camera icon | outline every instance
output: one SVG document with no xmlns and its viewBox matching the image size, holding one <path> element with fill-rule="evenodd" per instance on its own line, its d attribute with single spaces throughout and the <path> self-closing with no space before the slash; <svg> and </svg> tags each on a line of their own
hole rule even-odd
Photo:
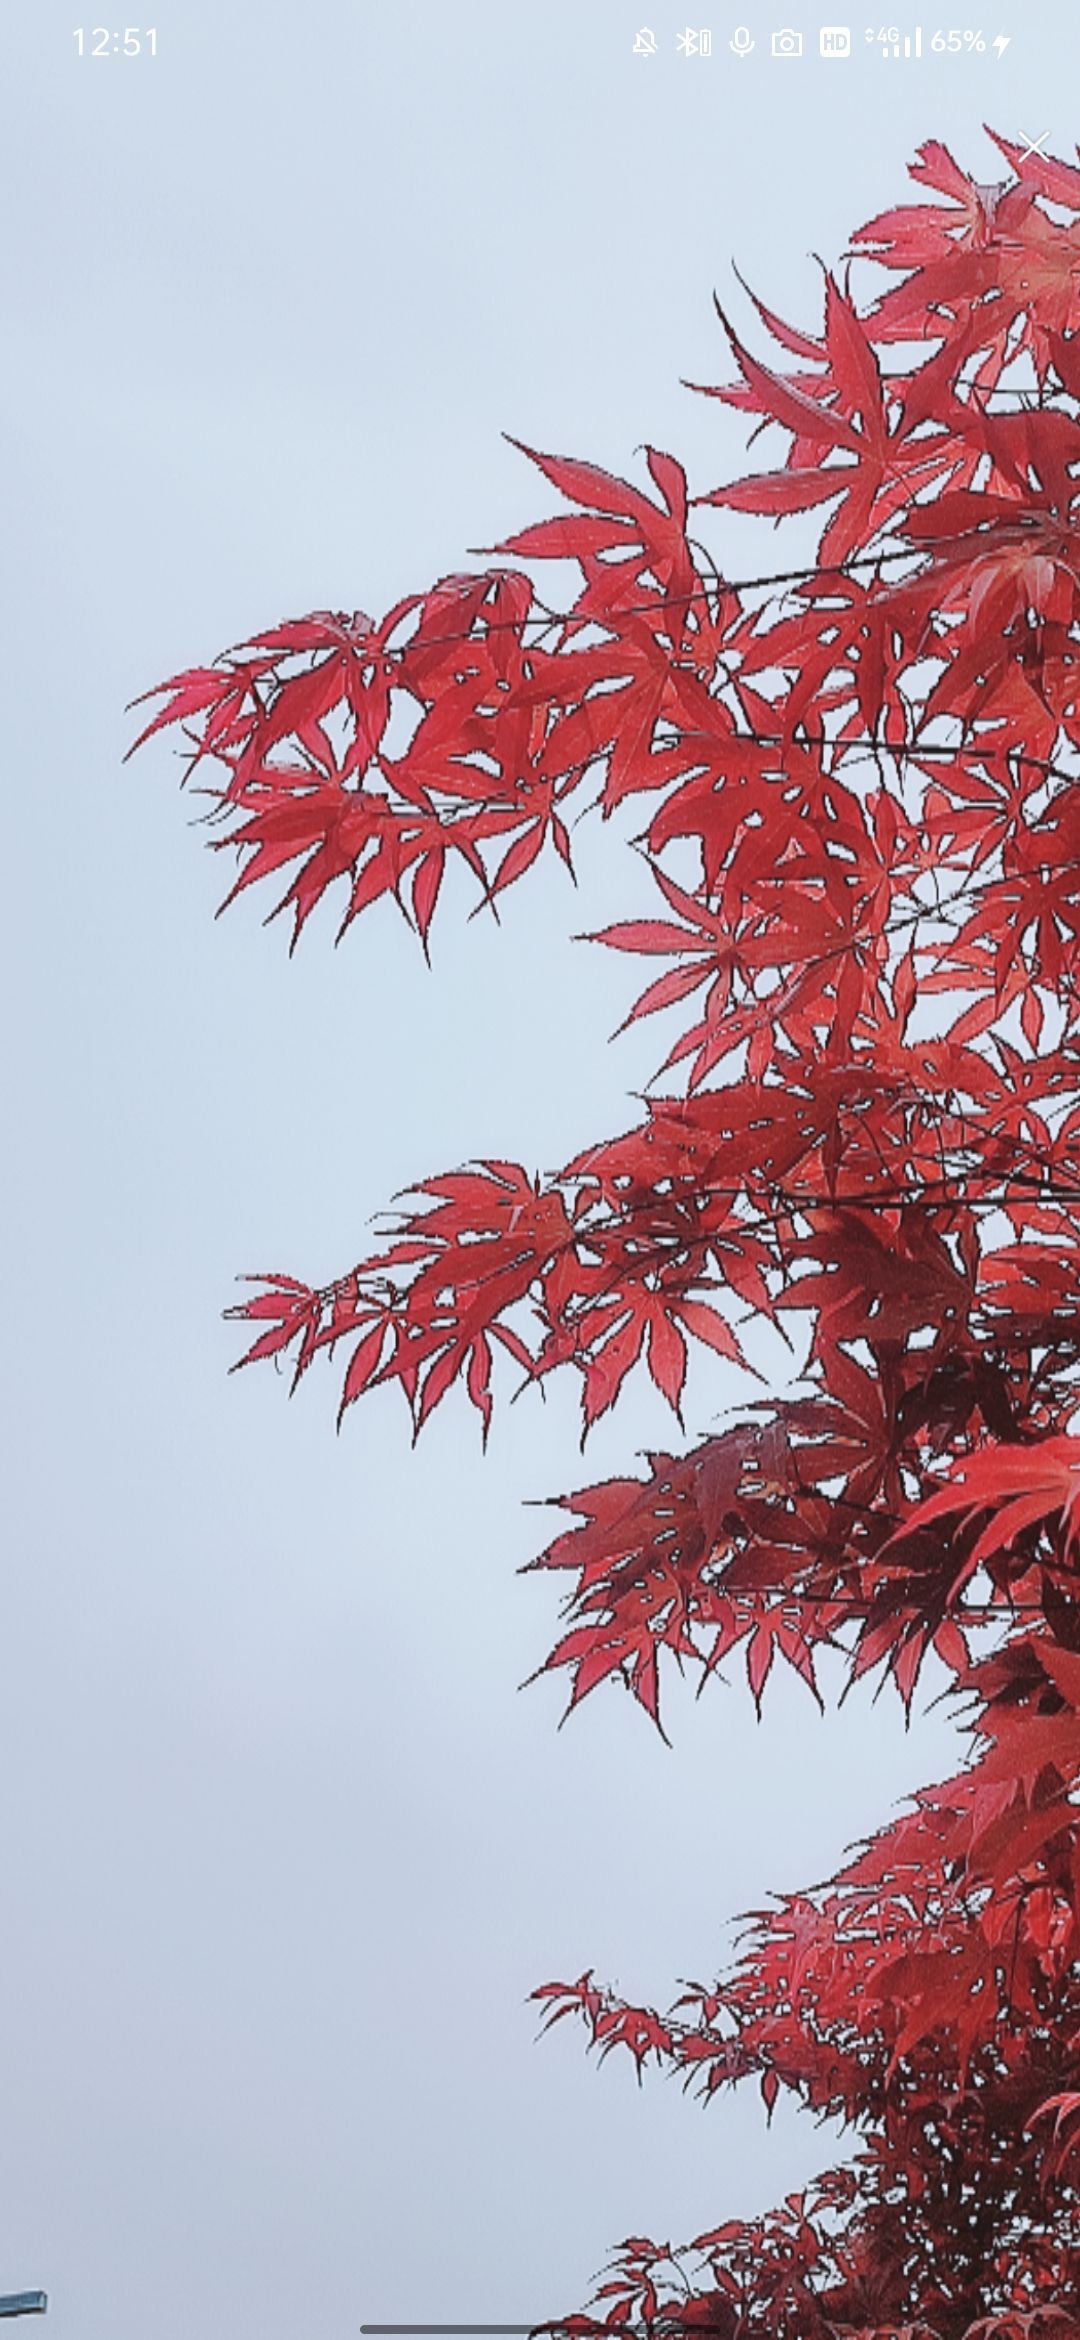
<svg viewBox="0 0 1080 2340">
<path fill-rule="evenodd" d="M 771 49 L 773 57 L 782 58 L 797 58 L 803 54 L 803 38 L 801 33 L 791 28 L 784 28 L 772 34 Z"/>
</svg>

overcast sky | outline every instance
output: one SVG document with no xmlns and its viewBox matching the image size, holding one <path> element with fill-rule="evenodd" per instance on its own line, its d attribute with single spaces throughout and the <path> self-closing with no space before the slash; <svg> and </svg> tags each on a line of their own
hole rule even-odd
<svg viewBox="0 0 1080 2340">
<path fill-rule="evenodd" d="M 132 695 L 256 629 L 317 606 L 382 608 L 553 505 L 504 432 L 639 476 L 643 440 L 681 453 L 700 489 L 739 467 L 738 423 L 679 384 L 725 377 L 713 287 L 749 322 L 732 261 L 772 305 L 816 325 L 821 271 L 858 223 L 903 194 L 905 160 L 932 134 L 984 179 L 1002 172 L 982 119 L 1069 151 L 1080 39 L 1071 3 L 1011 10 L 1007 53 L 937 58 L 887 63 L 856 25 L 850 61 L 819 60 L 816 17 L 795 9 L 808 54 L 774 63 L 760 0 L 746 0 L 753 54 L 731 56 L 735 11 L 711 16 L 712 56 L 679 56 L 671 0 L 584 0 L 166 4 L 153 57 L 76 57 L 73 9 L 40 0 L 4 13 L 4 323 L 7 1089 L 0 1876 L 0 2287 L 46 2286 L 53 2340 L 343 2340 L 363 2320 L 528 2321 L 581 2304 L 609 2246 L 630 2231 L 676 2239 L 775 2200 L 833 2151 L 811 2124 L 742 2095 L 702 2113 L 671 2087 L 587 2062 L 569 2026 L 539 2047 L 529 1989 L 586 1967 L 646 1998 L 716 1972 L 734 1913 L 823 1874 L 915 1784 L 953 1765 L 950 1724 L 862 1696 L 823 1723 L 802 1691 L 780 1686 L 759 1731 L 741 1691 L 667 1697 L 672 1752 L 613 1687 L 559 1734 L 556 1685 L 517 1692 L 556 1632 L 554 1587 L 514 1575 L 545 1533 L 531 1499 L 619 1470 L 674 1429 L 659 1402 L 637 1392 L 578 1457 L 573 1387 L 502 1413 L 486 1461 L 465 1405 L 448 1403 L 412 1452 L 404 1407 L 385 1394 L 333 1436 L 334 1382 L 315 1374 L 292 1406 L 272 1371 L 227 1379 L 238 1341 L 219 1315 L 243 1269 L 333 1274 L 365 1248 L 368 1218 L 409 1180 L 489 1151 L 547 1169 L 624 1124 L 658 1053 L 654 1030 L 607 1045 L 636 988 L 632 967 L 569 939 L 622 914 L 639 880 L 612 831 L 579 831 L 581 896 L 556 868 L 520 887 L 498 932 L 459 896 L 440 915 L 433 973 L 385 907 L 332 952 L 333 917 L 316 918 L 293 964 L 256 897 L 214 924 L 224 864 L 204 851 L 166 746 L 121 769 Z M 699 1366 L 687 1425 L 707 1434 L 739 1388 Z M 741 559 L 773 546 L 761 523 L 729 523 Z M 630 54 L 645 21 L 660 53 Z"/>
</svg>

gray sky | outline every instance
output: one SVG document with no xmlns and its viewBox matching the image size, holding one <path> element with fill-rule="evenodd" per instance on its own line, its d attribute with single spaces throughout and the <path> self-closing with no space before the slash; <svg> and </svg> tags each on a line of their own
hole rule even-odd
<svg viewBox="0 0 1080 2340">
<path fill-rule="evenodd" d="M 538 2048 L 529 1988 L 586 1967 L 644 1997 L 716 1971 L 732 1914 L 832 1869 L 846 1844 L 954 1758 L 948 1723 L 860 1698 L 822 1724 L 804 1693 L 782 1685 L 758 1730 L 742 1693 L 667 1697 L 672 1753 L 613 1689 L 557 1736 L 558 1687 L 516 1692 L 555 1634 L 554 1588 L 514 1576 L 546 1525 L 524 1502 L 621 1469 L 674 1425 L 639 1391 L 578 1457 L 573 1388 L 501 1415 L 486 1462 L 465 1405 L 444 1406 L 413 1454 L 404 1409 L 384 1395 L 334 1438 L 332 1379 L 315 1375 L 291 1408 L 272 1372 L 225 1379 L 238 1343 L 219 1317 L 236 1271 L 279 1267 L 319 1279 L 359 1254 L 368 1217 L 408 1180 L 488 1151 L 547 1168 L 630 1119 L 626 1098 L 659 1060 L 655 1030 L 606 1046 L 635 989 L 633 967 L 568 939 L 625 912 L 636 878 L 612 831 L 580 831 L 581 899 L 556 871 L 527 880 L 498 931 L 441 910 L 433 975 L 391 911 L 367 917 L 335 956 L 323 916 L 291 965 L 257 898 L 213 923 L 225 869 L 201 848 L 166 748 L 121 771 L 127 699 L 173 669 L 309 606 L 385 606 L 552 505 L 501 431 L 631 472 L 642 440 L 680 452 L 701 489 L 739 465 L 737 422 L 678 384 L 725 377 L 713 286 L 747 318 L 731 259 L 773 306 L 816 322 L 820 272 L 856 224 L 903 195 L 906 158 L 933 134 L 985 179 L 1001 175 L 981 120 L 1069 149 L 1080 35 L 1072 6 L 1011 7 L 1007 55 L 884 63 L 856 25 L 850 62 L 817 59 L 817 16 L 794 8 L 809 54 L 774 64 L 760 0 L 745 0 L 756 52 L 737 62 L 715 9 L 711 59 L 677 57 L 672 0 L 523 6 L 188 0 L 157 15 L 158 57 L 76 59 L 70 8 L 6 9 L 2 139 L 5 327 L 8 1090 L 3 1639 L 0 1721 L 0 2286 L 46 2285 L 53 2340 L 338 2340 L 367 2319 L 529 2320 L 580 2304 L 609 2245 L 633 2230 L 677 2238 L 777 2199 L 831 2152 L 811 2124 L 739 2096 L 704 2114 L 664 2084 L 588 2063 L 568 2026 Z M 699 1367 L 687 1421 L 704 1434 L 738 1385 Z M 772 548 L 761 523 L 727 523 L 733 562 Z M 647 63 L 629 53 L 642 20 L 662 45 Z"/>
</svg>

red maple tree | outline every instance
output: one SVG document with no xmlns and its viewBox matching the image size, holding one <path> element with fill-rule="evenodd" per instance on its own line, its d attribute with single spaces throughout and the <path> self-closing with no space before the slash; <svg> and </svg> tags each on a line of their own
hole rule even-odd
<svg viewBox="0 0 1080 2340">
<path fill-rule="evenodd" d="M 571 1521 L 534 1564 L 569 1578 L 566 1628 L 546 1663 L 569 1674 L 571 1705 L 616 1673 L 658 1722 L 661 1652 L 708 1674 L 739 1647 L 756 1701 L 778 1659 L 814 1683 L 818 1651 L 842 1649 L 852 1678 L 884 1668 L 908 1703 L 930 1650 L 950 1669 L 971 1741 L 962 1769 L 868 1842 L 832 1883 L 759 1915 L 735 1971 L 662 2013 L 623 2004 L 586 1975 L 539 1991 L 552 2020 L 577 2013 L 596 2044 L 674 2068 L 707 2093 L 749 2075 L 853 2126 L 858 2150 L 770 2217 L 721 2224 L 680 2250 L 630 2237 L 590 2309 L 555 2329 L 717 2333 L 719 2340 L 1033 2340 L 1080 2331 L 1080 585 L 1080 169 L 997 140 L 1010 177 L 982 186 L 931 141 L 911 168 L 923 195 L 857 231 L 846 273 L 826 277 L 820 332 L 757 311 L 780 356 L 768 367 L 723 323 L 739 380 L 710 392 L 778 435 L 775 466 L 691 497 L 678 460 L 649 448 L 646 484 L 524 449 L 570 507 L 492 548 L 497 564 L 402 600 L 383 617 L 315 613 L 170 681 L 142 739 L 177 724 L 239 872 L 229 897 L 283 872 L 294 943 L 315 905 L 337 887 L 342 923 L 391 896 L 426 944 L 451 859 L 492 904 L 550 848 L 570 862 L 566 807 L 640 805 L 658 910 L 593 938 L 663 964 L 630 1013 L 679 1012 L 664 1091 L 625 1134 L 590 1145 L 550 1180 L 497 1160 L 425 1179 L 374 1252 L 325 1288 L 268 1275 L 236 1311 L 256 1332 L 245 1362 L 291 1352 L 297 1379 L 323 1349 L 344 1358 L 342 1412 L 372 1385 L 399 1382 L 418 1428 L 459 1379 L 488 1432 L 494 1373 L 579 1375 L 586 1431 L 642 1365 L 678 1416 L 690 1341 L 737 1361 L 746 1318 L 803 1331 L 800 1392 L 743 1410 L 718 1437 L 560 1499 Z M 784 517 L 820 508 L 823 524 L 813 568 L 734 584 L 690 532 L 706 509 Z M 581 571 L 572 607 L 552 610 L 524 569 L 555 559 Z"/>
</svg>

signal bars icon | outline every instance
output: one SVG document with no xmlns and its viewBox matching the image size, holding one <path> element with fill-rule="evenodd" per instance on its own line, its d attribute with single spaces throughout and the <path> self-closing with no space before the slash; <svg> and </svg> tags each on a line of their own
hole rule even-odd
<svg viewBox="0 0 1080 2340">
<path fill-rule="evenodd" d="M 922 54 L 922 27 L 916 27 L 913 34 L 902 34 L 891 30 L 888 36 L 878 35 L 881 44 L 881 52 L 884 58 L 904 59 L 919 58 Z"/>
</svg>

